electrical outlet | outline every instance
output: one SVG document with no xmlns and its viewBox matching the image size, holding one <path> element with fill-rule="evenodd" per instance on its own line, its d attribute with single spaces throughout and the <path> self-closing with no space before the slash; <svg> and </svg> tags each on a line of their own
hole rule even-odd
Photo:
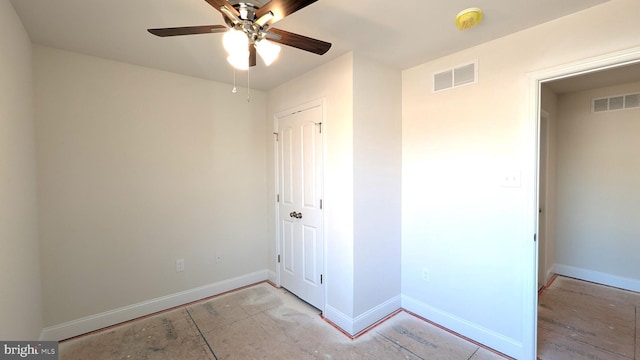
<svg viewBox="0 0 640 360">
<path fill-rule="evenodd" d="M 222 255 L 220 253 L 216 252 L 215 258 L 215 262 L 217 263 L 221 263 L 222 261 Z"/>
<path fill-rule="evenodd" d="M 176 272 L 183 272 L 185 268 L 185 263 L 184 259 L 177 259 L 176 262 Z"/>
<path fill-rule="evenodd" d="M 427 268 L 423 268 L 422 271 L 422 279 L 425 281 L 430 281 L 430 270 Z"/>
</svg>

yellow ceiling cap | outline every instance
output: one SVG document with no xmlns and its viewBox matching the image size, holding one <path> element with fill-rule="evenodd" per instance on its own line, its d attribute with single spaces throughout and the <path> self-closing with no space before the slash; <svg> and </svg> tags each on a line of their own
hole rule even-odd
<svg viewBox="0 0 640 360">
<path fill-rule="evenodd" d="M 462 11 L 456 16 L 456 26 L 461 30 L 465 30 L 470 28 L 476 25 L 481 22 L 483 18 L 483 14 L 481 9 L 473 7 L 475 8 L 469 8 Z"/>
</svg>

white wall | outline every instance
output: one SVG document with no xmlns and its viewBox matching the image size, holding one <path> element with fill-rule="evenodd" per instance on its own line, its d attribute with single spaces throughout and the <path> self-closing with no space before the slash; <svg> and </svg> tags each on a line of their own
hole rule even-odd
<svg viewBox="0 0 640 360">
<path fill-rule="evenodd" d="M 31 42 L 18 17 L 9 1 L 0 1 L 0 41 L 3 45 L 0 61 L 0 281 L 2 288 L 0 295 L 0 340 L 36 340 L 42 327 L 41 283 L 40 270 L 40 255 L 38 247 L 36 179 L 36 160 L 33 127 L 32 57 Z"/>
<path fill-rule="evenodd" d="M 401 77 L 400 71 L 383 66 L 356 54 L 354 58 L 354 252 L 355 259 L 354 264 L 354 316 L 360 316 L 379 306 L 383 315 L 400 307 L 400 287 L 401 201 Z"/>
<path fill-rule="evenodd" d="M 403 72 L 402 290 L 404 307 L 460 333 L 517 358 L 530 358 L 535 347 L 531 324 L 534 310 L 535 285 L 532 280 L 535 254 L 532 225 L 536 210 L 533 204 L 535 165 L 533 151 L 535 133 L 528 114 L 529 73 L 535 71 L 640 45 L 638 34 L 640 27 L 636 14 L 640 13 L 640 2 L 633 0 L 614 0 L 601 5 L 527 30 L 414 67 Z M 478 59 L 480 75 L 478 84 L 438 93 L 431 93 L 431 76 L 435 72 Z M 515 169 L 522 174 L 521 188 L 501 188 L 502 175 Z M 428 269 L 430 281 L 423 280 L 423 269 Z"/>
<path fill-rule="evenodd" d="M 235 96 L 228 85 L 39 46 L 34 46 L 35 109 L 37 144 L 45 325 L 51 326 L 264 270 L 267 266 L 266 208 L 265 93 L 253 90 L 251 103 L 247 103 L 243 88 Z M 185 271 L 177 274 L 174 263 L 177 258 L 185 259 Z M 222 263 L 215 263 L 216 251 L 222 256 Z"/>
<path fill-rule="evenodd" d="M 558 159 L 557 176 L 558 188 L 557 201 L 558 215 L 556 228 L 557 246 L 557 265 L 572 267 L 574 272 L 580 270 L 587 273 L 587 280 L 607 282 L 607 277 L 617 277 L 625 279 L 636 286 L 631 289 L 640 292 L 640 225 L 638 221 L 638 206 L 640 202 L 640 192 L 636 189 L 640 183 L 640 108 L 609 112 L 591 113 L 591 99 L 623 94 L 640 92 L 640 82 L 616 86 L 560 95 L 558 102 Z M 609 283 L 615 286 L 622 286 L 625 284 Z"/>
</svg>

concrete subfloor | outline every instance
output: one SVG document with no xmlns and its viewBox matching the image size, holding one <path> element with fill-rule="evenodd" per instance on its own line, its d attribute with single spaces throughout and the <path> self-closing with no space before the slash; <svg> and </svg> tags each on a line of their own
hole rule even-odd
<svg viewBox="0 0 640 360">
<path fill-rule="evenodd" d="M 165 312 L 60 343 L 60 360 L 92 359 L 179 359 L 183 360 L 200 359 L 407 359 L 454 360 L 497 360 L 503 357 L 454 335 L 405 312 L 400 312 L 354 340 L 346 336 L 321 318 L 318 310 L 303 302 L 285 290 L 276 288 L 264 282 L 253 286 Z"/>
<path fill-rule="evenodd" d="M 559 276 L 539 295 L 538 308 L 538 358 L 545 360 L 583 360 L 640 360 L 640 293 L 628 291 L 565 277 Z"/>
</svg>

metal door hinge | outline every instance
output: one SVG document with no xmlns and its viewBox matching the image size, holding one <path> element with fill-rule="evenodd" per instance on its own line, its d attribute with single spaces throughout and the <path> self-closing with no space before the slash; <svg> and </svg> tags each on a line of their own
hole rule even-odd
<svg viewBox="0 0 640 360">
<path fill-rule="evenodd" d="M 275 136 L 275 141 L 278 142 L 279 140 L 279 133 L 275 132 L 273 133 Z"/>
<path fill-rule="evenodd" d="M 323 201 L 324 200 L 320 199 L 319 204 L 319 208 L 322 209 L 323 209 Z"/>
<path fill-rule="evenodd" d="M 323 276 L 324 275 L 320 274 L 320 283 L 323 284 Z"/>
<path fill-rule="evenodd" d="M 277 257 L 277 262 L 280 263 L 281 261 L 280 253 Z"/>
<path fill-rule="evenodd" d="M 537 234 L 534 234 L 534 242 L 538 241 L 537 240 Z"/>
<path fill-rule="evenodd" d="M 321 122 L 316 123 L 314 124 L 319 126 L 319 133 L 322 134 L 322 125 L 323 123 Z"/>
<path fill-rule="evenodd" d="M 279 204 L 280 200 L 280 195 L 278 194 L 277 193 L 276 198 L 276 199 Z"/>
</svg>

